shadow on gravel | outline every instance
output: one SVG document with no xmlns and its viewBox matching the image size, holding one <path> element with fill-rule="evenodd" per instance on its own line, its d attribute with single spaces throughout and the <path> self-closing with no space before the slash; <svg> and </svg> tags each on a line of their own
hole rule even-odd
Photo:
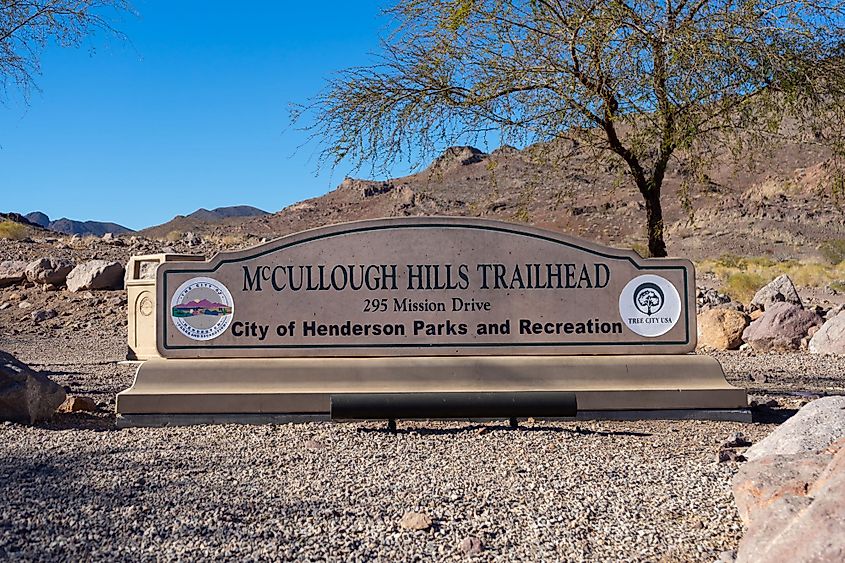
<svg viewBox="0 0 845 563">
<path fill-rule="evenodd" d="M 766 406 L 759 406 L 752 409 L 752 420 L 754 423 L 773 424 L 781 424 L 798 412 L 797 409 L 777 409 Z"/>
<path fill-rule="evenodd" d="M 358 433 L 367 433 L 403 435 L 414 434 L 425 436 L 454 435 L 466 433 L 484 434 L 493 432 L 566 433 L 578 435 L 617 436 L 644 437 L 649 437 L 654 434 L 644 432 L 626 431 L 589 430 L 578 427 L 572 428 L 567 428 L 555 426 L 528 426 L 520 425 L 517 429 L 505 424 L 497 425 L 491 425 L 471 424 L 466 426 L 451 428 L 431 428 L 420 426 L 405 428 L 397 428 L 393 431 L 387 427 L 372 428 L 368 427 L 357 428 Z"/>
<path fill-rule="evenodd" d="M 94 414 L 82 412 L 75 412 L 73 413 L 58 413 L 49 421 L 36 424 L 34 426 L 41 429 L 54 431 L 75 430 L 114 431 L 119 430 L 115 424 L 115 415 L 111 413 Z"/>
</svg>

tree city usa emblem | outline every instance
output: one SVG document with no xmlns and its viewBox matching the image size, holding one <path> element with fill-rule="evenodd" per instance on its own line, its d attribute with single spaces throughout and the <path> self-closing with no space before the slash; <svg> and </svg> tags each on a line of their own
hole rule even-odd
<svg viewBox="0 0 845 563">
<path fill-rule="evenodd" d="M 642 336 L 651 337 L 661 336 L 671 330 L 681 317 L 681 303 L 680 296 L 674 285 L 664 278 L 656 275 L 649 274 L 639 276 L 629 281 L 620 294 L 619 303 L 619 311 L 623 321 L 633 332 Z"/>
<path fill-rule="evenodd" d="M 658 285 L 648 282 L 642 284 L 635 289 L 633 298 L 635 306 L 641 312 L 649 316 L 654 315 L 662 309 L 665 298 L 663 292 Z"/>
</svg>

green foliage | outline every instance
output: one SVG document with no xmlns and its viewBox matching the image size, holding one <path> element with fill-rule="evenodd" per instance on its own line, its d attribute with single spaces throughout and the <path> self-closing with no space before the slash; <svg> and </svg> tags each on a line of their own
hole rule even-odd
<svg viewBox="0 0 845 563">
<path fill-rule="evenodd" d="M 664 254 L 660 191 L 669 162 L 681 150 L 686 180 L 680 193 L 687 213 L 691 211 L 690 189 L 701 182 L 704 167 L 726 152 L 750 163 L 749 151 L 766 149 L 777 135 L 811 139 L 845 150 L 845 128 L 831 125 L 845 123 L 845 59 L 840 53 L 845 27 L 845 0 L 832 0 L 824 4 L 794 0 L 715 0 L 703 2 L 548 0 L 400 0 L 389 12 L 397 26 L 384 42 L 383 57 L 376 65 L 347 69 L 330 80 L 326 88 L 308 103 L 294 108 L 292 115 L 322 146 L 321 161 L 336 164 L 346 159 L 359 168 L 368 162 L 385 170 L 402 157 L 427 161 L 449 145 L 470 144 L 495 131 L 504 143 L 524 145 L 561 138 L 576 133 L 582 145 L 627 168 L 628 178 L 655 212 L 653 224 L 647 226 L 650 250 Z"/>
<path fill-rule="evenodd" d="M 446 29 L 457 31 L 468 24 L 474 4 L 474 0 L 457 0 L 452 2 L 453 6 L 452 12 L 446 20 L 445 25 Z"/>
<path fill-rule="evenodd" d="M 835 239 L 826 242 L 819 247 L 819 251 L 827 261 L 834 265 L 842 263 L 845 259 L 845 240 L 841 239 Z"/>
<path fill-rule="evenodd" d="M 0 223 L 0 238 L 12 240 L 24 240 L 28 235 L 28 230 L 24 225 L 10 220 L 5 220 Z"/>
</svg>

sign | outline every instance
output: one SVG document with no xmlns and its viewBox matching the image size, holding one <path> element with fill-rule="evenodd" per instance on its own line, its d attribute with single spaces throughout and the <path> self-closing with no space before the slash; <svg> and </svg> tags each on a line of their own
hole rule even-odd
<svg viewBox="0 0 845 563">
<path fill-rule="evenodd" d="M 549 231 L 490 220 L 458 218 L 400 218 L 348 223 L 294 234 L 249 250 L 220 254 L 208 262 L 165 262 L 157 269 L 157 348 L 163 358 L 447 355 L 549 355 L 685 353 L 695 348 L 694 266 L 687 260 L 643 259 L 632 251 L 612 249 Z"/>
</svg>

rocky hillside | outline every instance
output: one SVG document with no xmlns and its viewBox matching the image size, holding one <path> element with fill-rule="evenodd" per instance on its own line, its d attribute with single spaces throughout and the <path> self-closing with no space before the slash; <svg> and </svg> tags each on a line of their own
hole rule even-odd
<svg viewBox="0 0 845 563">
<path fill-rule="evenodd" d="M 270 238 L 331 223 L 387 216 L 444 215 L 483 217 L 528 223 L 590 239 L 613 246 L 640 249 L 645 246 L 644 229 L 645 213 L 641 198 L 621 167 L 610 165 L 597 166 L 591 151 L 575 142 L 534 146 L 521 151 L 507 146 L 487 154 L 471 147 L 451 147 L 425 170 L 409 176 L 380 181 L 348 178 L 327 195 L 294 204 L 272 215 L 229 219 L 218 222 L 175 222 L 143 232 L 148 236 L 161 236 L 173 230 L 217 235 L 236 234 Z M 664 185 L 664 214 L 667 226 L 667 242 L 670 255 L 700 259 L 730 254 L 783 258 L 814 257 L 819 246 L 830 240 L 845 239 L 845 215 L 829 190 L 832 165 L 828 154 L 821 149 L 788 144 L 751 163 L 719 162 L 709 174 L 707 185 L 691 192 L 692 217 L 680 204 L 681 171 L 677 165 L 669 169 Z"/>
</svg>

